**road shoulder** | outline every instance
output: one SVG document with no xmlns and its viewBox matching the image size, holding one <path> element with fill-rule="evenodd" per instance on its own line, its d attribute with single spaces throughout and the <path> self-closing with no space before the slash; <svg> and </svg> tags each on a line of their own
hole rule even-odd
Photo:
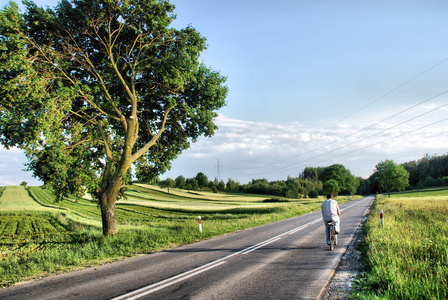
<svg viewBox="0 0 448 300">
<path fill-rule="evenodd" d="M 364 219 L 362 223 L 356 231 L 353 239 L 342 258 L 334 275 L 324 291 L 321 295 L 321 300 L 326 300 L 347 299 L 348 294 L 351 292 L 353 283 L 356 279 L 362 269 L 361 257 L 361 253 L 358 249 L 358 245 L 362 240 L 363 227 L 366 219 Z"/>
</svg>

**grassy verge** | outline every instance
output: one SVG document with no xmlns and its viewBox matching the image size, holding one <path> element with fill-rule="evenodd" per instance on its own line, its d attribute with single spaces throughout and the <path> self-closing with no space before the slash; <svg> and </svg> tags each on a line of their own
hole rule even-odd
<svg viewBox="0 0 448 300">
<path fill-rule="evenodd" d="M 102 235 L 100 210 L 96 203 L 86 199 L 69 198 L 56 204 L 50 192 L 39 187 L 7 187 L 0 200 L 0 286 L 7 286 L 20 281 L 38 278 L 79 268 L 91 266 L 190 243 L 220 235 L 318 210 L 323 199 L 305 199 L 301 200 L 281 199 L 289 202 L 263 202 L 267 198 L 255 195 L 196 192 L 192 193 L 180 190 L 170 189 L 170 193 L 155 187 L 140 185 L 131 185 L 127 193 L 127 200 L 119 200 L 116 205 L 116 211 L 120 233 L 110 238 Z M 197 218 L 200 214 L 202 218 L 203 234 L 199 233 Z M 347 202 L 349 198 L 337 197 L 340 203 Z"/>
<path fill-rule="evenodd" d="M 358 281 L 357 288 L 352 297 L 356 299 L 448 299 L 448 225 L 448 190 L 437 189 L 424 191 L 400 193 L 393 194 L 390 198 L 378 196 L 371 211 L 370 216 L 364 229 L 364 239 L 361 246 L 364 259 L 365 272 Z M 379 212 L 382 208 L 384 212 L 384 228 L 380 226 Z"/>
</svg>

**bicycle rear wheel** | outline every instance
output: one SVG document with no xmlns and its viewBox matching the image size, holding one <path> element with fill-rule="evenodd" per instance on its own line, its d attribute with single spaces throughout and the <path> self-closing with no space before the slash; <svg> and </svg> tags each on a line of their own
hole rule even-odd
<svg viewBox="0 0 448 300">
<path fill-rule="evenodd" d="M 331 224 L 329 229 L 330 239 L 330 250 L 332 251 L 334 248 L 335 243 L 335 239 L 334 224 Z"/>
</svg>

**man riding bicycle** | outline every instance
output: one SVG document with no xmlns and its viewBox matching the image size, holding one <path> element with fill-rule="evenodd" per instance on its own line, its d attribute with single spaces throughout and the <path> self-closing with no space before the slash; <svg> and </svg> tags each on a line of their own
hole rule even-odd
<svg viewBox="0 0 448 300">
<path fill-rule="evenodd" d="M 340 220 L 339 216 L 340 214 L 340 210 L 337 201 L 333 199 L 333 198 L 332 194 L 327 194 L 326 198 L 327 198 L 322 204 L 322 214 L 323 218 L 326 228 L 326 240 L 327 244 L 330 244 L 329 229 L 328 221 L 334 221 L 334 225 L 335 233 L 338 234 L 340 229 Z"/>
</svg>

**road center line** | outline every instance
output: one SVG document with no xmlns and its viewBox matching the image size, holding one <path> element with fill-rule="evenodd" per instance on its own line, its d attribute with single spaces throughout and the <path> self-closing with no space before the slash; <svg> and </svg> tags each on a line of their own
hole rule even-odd
<svg viewBox="0 0 448 300">
<path fill-rule="evenodd" d="M 197 268 L 191 270 L 155 283 L 139 289 L 134 291 L 111 299 L 112 300 L 134 300 L 169 286 L 199 274 L 226 263 L 225 259 L 226 260 L 236 255 L 249 253 L 278 240 L 284 235 L 294 233 L 301 230 L 305 228 L 309 225 L 314 223 L 320 220 L 319 218 L 296 228 L 288 231 L 269 239 L 252 246 L 246 248 L 242 250 L 229 255 L 217 260 L 211 262 Z"/>
<path fill-rule="evenodd" d="M 277 238 L 271 239 L 267 241 L 251 247 L 251 248 L 246 251 L 245 251 L 240 254 L 247 254 L 260 248 L 276 241 L 280 239 L 279 237 Z"/>
<path fill-rule="evenodd" d="M 246 248 L 240 251 L 234 253 L 191 270 L 155 283 L 147 286 L 126 294 L 116 297 L 110 300 L 121 300 L 125 299 L 130 300 L 134 300 L 157 291 L 169 286 L 177 283 L 202 273 L 226 263 L 226 260 L 236 255 L 243 254 L 247 254 L 260 248 L 267 245 L 279 240 L 282 236 L 287 235 L 293 234 L 309 226 L 322 220 L 322 218 L 320 217 L 305 224 L 283 233 L 264 241 Z M 343 208 L 341 211 L 345 210 L 356 204 L 356 203 Z"/>
<path fill-rule="evenodd" d="M 167 287 L 187 279 L 194 276 L 226 263 L 226 261 L 220 261 L 217 263 L 213 262 L 200 267 L 178 275 L 145 287 L 112 299 L 113 300 L 120 300 L 125 299 L 130 300 L 134 300 L 150 294 Z"/>
</svg>

